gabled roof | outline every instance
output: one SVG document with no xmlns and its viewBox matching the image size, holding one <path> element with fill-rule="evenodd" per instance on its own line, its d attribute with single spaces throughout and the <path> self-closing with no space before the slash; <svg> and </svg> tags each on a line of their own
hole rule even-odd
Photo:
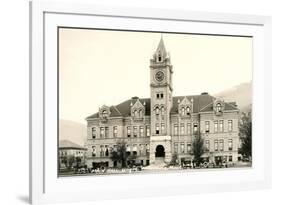
<svg viewBox="0 0 281 205">
<path fill-rule="evenodd" d="M 178 112 L 178 101 L 181 101 L 186 97 L 190 102 L 192 98 L 193 100 L 193 113 L 206 112 L 213 111 L 213 100 L 216 98 L 207 94 L 200 94 L 202 95 L 181 96 L 177 96 L 173 97 L 173 106 L 171 110 L 171 114 L 177 114 Z M 131 104 L 134 105 L 138 98 L 143 105 L 145 101 L 145 114 L 146 116 L 150 116 L 150 98 L 142 98 L 132 97 L 134 98 L 125 101 L 115 106 L 111 106 L 110 109 L 110 113 L 111 111 L 110 117 L 127 117 L 131 115 Z M 238 110 L 238 109 L 234 104 L 233 102 L 229 103 L 225 102 L 225 110 Z M 92 118 L 96 118 L 100 117 L 98 112 L 94 114 L 86 118 L 87 119 Z"/>
<path fill-rule="evenodd" d="M 85 150 L 87 149 L 79 145 L 68 140 L 60 140 L 59 143 L 59 148 L 62 149 L 76 149 Z"/>
<path fill-rule="evenodd" d="M 132 104 L 134 105 L 138 98 L 143 105 L 145 101 L 145 115 L 150 115 L 150 99 L 148 98 L 139 98 L 133 97 L 132 99 L 128 100 L 125 101 L 115 106 L 111 106 L 110 109 L 110 117 L 126 117 L 130 116 L 131 111 L 130 109 Z M 91 118 L 97 118 L 99 117 L 99 113 L 98 112 L 94 114 L 86 118 L 86 119 Z"/>
</svg>

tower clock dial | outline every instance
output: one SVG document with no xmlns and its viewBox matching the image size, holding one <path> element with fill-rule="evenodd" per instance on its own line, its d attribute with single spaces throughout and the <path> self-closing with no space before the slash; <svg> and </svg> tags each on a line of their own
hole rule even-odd
<svg viewBox="0 0 281 205">
<path fill-rule="evenodd" d="M 162 71 L 158 71 L 157 73 L 156 71 L 155 78 L 158 82 L 159 82 L 163 81 L 164 77 L 164 73 Z"/>
</svg>

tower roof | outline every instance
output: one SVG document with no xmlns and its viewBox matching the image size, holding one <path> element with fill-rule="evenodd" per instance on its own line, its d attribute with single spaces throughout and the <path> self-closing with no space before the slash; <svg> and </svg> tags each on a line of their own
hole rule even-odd
<svg viewBox="0 0 281 205">
<path fill-rule="evenodd" d="M 161 38 L 157 48 L 156 53 L 157 54 L 160 52 L 164 58 L 165 57 L 166 57 L 167 54 L 166 49 L 164 43 L 163 37 L 161 35 Z"/>
</svg>

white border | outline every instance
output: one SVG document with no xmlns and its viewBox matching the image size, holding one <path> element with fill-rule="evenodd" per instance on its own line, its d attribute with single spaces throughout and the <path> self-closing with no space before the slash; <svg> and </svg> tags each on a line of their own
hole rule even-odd
<svg viewBox="0 0 281 205">
<path fill-rule="evenodd" d="M 31 70 L 30 74 L 31 80 L 31 96 L 30 100 L 31 112 L 30 119 L 31 123 L 30 134 L 30 142 L 31 146 L 30 155 L 30 199 L 33 204 L 37 204 L 49 202 L 57 202 L 91 200 L 110 199 L 133 197 L 155 196 L 210 192 L 243 190 L 270 187 L 271 181 L 271 85 L 270 81 L 271 71 L 271 57 L 270 53 L 271 45 L 270 33 L 271 21 L 269 17 L 227 14 L 147 9 L 115 8 L 81 4 L 64 4 L 41 2 L 33 2 L 30 10 L 32 19 L 31 26 Z M 253 101 L 254 101 L 253 113 L 255 121 L 253 130 L 257 140 L 253 140 L 254 150 L 259 150 L 254 154 L 253 168 L 245 170 L 196 172 L 150 175 L 137 175 L 96 177 L 56 178 L 56 163 L 52 163 L 56 157 L 56 153 L 52 150 L 56 150 L 56 124 L 53 119 L 56 119 L 56 98 L 52 91 L 56 89 L 56 61 L 56 30 L 57 25 L 69 26 L 90 27 L 94 25 L 98 27 L 126 29 L 172 31 L 187 28 L 186 32 L 203 33 L 212 30 L 211 33 L 245 35 L 254 35 L 254 79 L 253 83 L 254 91 Z M 165 20 L 167 27 L 163 28 L 157 22 Z M 120 187 L 119 180 L 126 180 L 126 184 Z M 79 187 L 78 191 L 68 189 L 71 187 Z M 144 180 L 155 183 L 143 183 Z M 43 44 L 48 39 L 48 46 Z M 48 138 L 44 137 L 43 133 L 48 134 Z M 134 188 L 134 184 L 138 184 L 138 188 Z M 198 181 L 199 177 L 206 180 Z M 44 108 L 49 110 L 44 114 Z M 174 180 L 184 178 L 189 180 Z M 67 15 L 62 15 L 58 13 L 67 13 Z M 99 184 L 98 189 L 93 186 Z M 44 29 L 44 23 L 48 29 Z M 131 176 L 134 181 L 132 184 Z M 117 183 L 118 187 L 113 185 Z"/>
</svg>

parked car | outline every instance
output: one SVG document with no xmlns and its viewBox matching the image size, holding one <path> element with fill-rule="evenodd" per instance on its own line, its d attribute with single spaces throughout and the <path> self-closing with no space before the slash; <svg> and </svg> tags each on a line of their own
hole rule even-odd
<svg viewBox="0 0 281 205">
<path fill-rule="evenodd" d="M 79 168 L 76 173 L 79 174 L 86 174 L 87 173 L 87 169 L 85 168 Z"/>
<path fill-rule="evenodd" d="M 183 169 L 192 168 L 193 166 L 192 165 L 192 161 L 190 160 L 188 161 L 186 161 L 182 162 L 181 166 Z"/>
</svg>

